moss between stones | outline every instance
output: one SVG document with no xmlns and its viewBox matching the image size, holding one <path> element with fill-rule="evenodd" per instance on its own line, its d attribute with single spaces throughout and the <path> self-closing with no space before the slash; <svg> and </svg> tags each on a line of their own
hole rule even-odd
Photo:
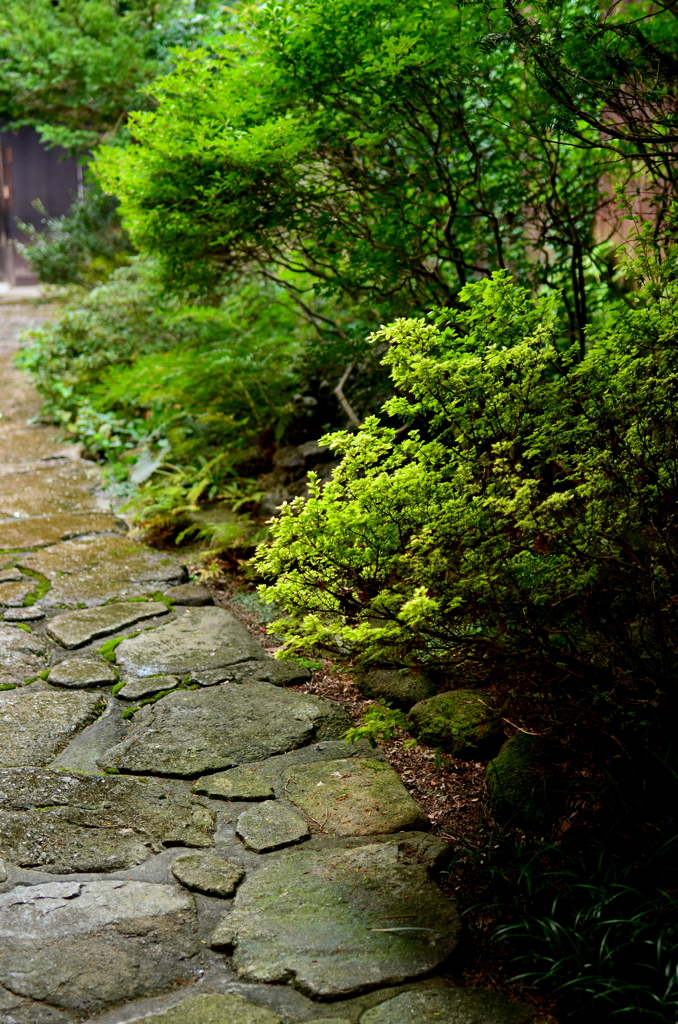
<svg viewBox="0 0 678 1024">
<path fill-rule="evenodd" d="M 34 570 L 28 569 L 22 566 L 21 571 L 23 574 L 30 577 L 36 581 L 36 589 L 24 599 L 23 606 L 28 607 L 32 606 L 39 600 L 46 595 L 51 588 L 49 580 L 42 574 Z"/>
<path fill-rule="evenodd" d="M 110 639 L 103 643 L 96 653 L 100 655 L 106 660 L 112 663 L 115 663 L 115 651 L 118 645 L 124 640 L 138 635 L 138 632 L 124 636 Z"/>
<path fill-rule="evenodd" d="M 429 745 L 440 747 L 458 758 L 491 756 L 499 747 L 503 733 L 500 720 L 492 705 L 492 698 L 477 690 L 460 689 L 446 692 L 419 702 L 411 710 L 408 717 L 412 734 Z"/>
</svg>

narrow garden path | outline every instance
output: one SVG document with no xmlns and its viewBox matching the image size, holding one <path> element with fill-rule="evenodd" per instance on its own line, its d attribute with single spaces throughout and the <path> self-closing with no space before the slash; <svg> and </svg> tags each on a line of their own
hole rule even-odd
<svg viewBox="0 0 678 1024">
<path fill-rule="evenodd" d="M 329 1024 L 519 1024 L 530 1019 L 530 1009 L 489 991 L 455 988 L 444 973 L 461 934 L 458 912 L 434 882 L 448 855 L 448 844 L 428 834 L 429 820 L 378 752 L 340 740 L 350 722 L 342 706 L 297 688 L 309 674 L 302 666 L 274 661 L 232 613 L 214 605 L 207 590 L 189 582 L 179 559 L 131 540 L 98 491 L 97 470 L 54 437 L 56 428 L 26 424 L 39 411 L 39 399 L 11 364 L 18 331 L 41 311 L 6 300 L 0 306 L 0 710 L 0 1024 L 68 1024 L 88 1020 L 107 1023 L 143 1020 L 153 1024 L 272 1024 L 313 1021 Z"/>
</svg>

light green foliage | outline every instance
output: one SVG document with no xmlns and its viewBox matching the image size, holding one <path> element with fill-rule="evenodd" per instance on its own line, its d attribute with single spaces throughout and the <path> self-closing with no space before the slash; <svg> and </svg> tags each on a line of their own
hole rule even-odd
<svg viewBox="0 0 678 1024">
<path fill-rule="evenodd" d="M 324 439 L 344 460 L 326 488 L 314 484 L 312 498 L 287 505 L 273 528 L 274 542 L 259 552 L 258 569 L 273 582 L 262 593 L 289 612 L 287 623 L 277 623 L 293 652 L 322 647 L 362 660 L 460 665 L 482 677 L 492 664 L 520 678 L 537 671 L 547 681 L 565 678 L 571 698 L 582 685 L 588 707 L 623 705 L 635 714 L 643 711 L 643 700 L 672 688 L 678 672 L 675 545 L 678 486 L 674 390 L 678 367 L 673 265 L 640 267 L 648 276 L 645 305 L 616 316 L 581 361 L 561 349 L 561 337 L 552 302 L 534 302 L 503 273 L 464 289 L 465 312 L 440 312 L 437 326 L 422 320 L 400 320 L 380 331 L 396 392 L 385 411 L 407 418 L 413 426 L 404 438 L 372 417 L 356 435 L 338 433 Z"/>
</svg>

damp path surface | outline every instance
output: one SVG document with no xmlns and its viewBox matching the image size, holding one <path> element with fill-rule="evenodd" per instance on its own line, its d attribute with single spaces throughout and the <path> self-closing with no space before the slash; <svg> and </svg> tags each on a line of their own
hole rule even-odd
<svg viewBox="0 0 678 1024">
<path fill-rule="evenodd" d="M 54 314 L 54 307 L 35 305 L 16 288 L 0 300 L 0 875 L 0 1024 L 122 1024 L 136 1020 L 152 1024 L 355 1024 L 446 1021 L 450 1024 L 518 1024 L 532 1019 L 531 1007 L 482 990 L 458 988 L 450 980 L 463 938 L 457 907 L 438 888 L 435 876 L 449 864 L 450 846 L 428 832 L 428 820 L 379 752 L 341 739 L 350 723 L 344 708 L 326 698 L 285 688 L 291 678 L 228 611 L 203 604 L 179 559 L 127 537 L 127 524 L 109 508 L 97 468 L 39 417 L 41 399 L 13 364 L 20 332 Z"/>
</svg>

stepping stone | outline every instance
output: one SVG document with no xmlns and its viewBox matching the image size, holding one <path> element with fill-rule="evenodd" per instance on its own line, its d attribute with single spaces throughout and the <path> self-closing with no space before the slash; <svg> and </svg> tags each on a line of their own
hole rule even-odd
<svg viewBox="0 0 678 1024">
<path fill-rule="evenodd" d="M 36 588 L 36 580 L 24 576 L 20 582 L 14 582 L 0 583 L 0 607 L 12 608 L 13 607 L 21 607 L 28 596 L 33 593 Z"/>
<path fill-rule="evenodd" d="M 517 1003 L 496 992 L 477 988 L 447 988 L 443 989 L 428 989 L 403 993 L 383 1002 L 362 1014 L 359 1024 L 449 1024 L 524 1024 L 534 1018 L 534 1008 L 524 1003 Z"/>
<path fill-rule="evenodd" d="M 203 777 L 193 785 L 192 792 L 228 800 L 260 800 L 287 795 L 285 789 L 285 772 L 293 766 L 324 761 L 331 761 L 341 757 L 348 758 L 359 756 L 372 762 L 385 763 L 381 753 L 362 744 L 353 744 L 342 741 L 329 740 L 311 746 L 307 746 L 280 756 L 269 758 L 264 761 Z"/>
<path fill-rule="evenodd" d="M 254 681 L 268 682 L 277 686 L 287 686 L 302 685 L 310 681 L 313 673 L 306 667 L 293 660 L 288 661 L 272 660 L 255 667 L 249 678 Z"/>
<path fill-rule="evenodd" d="M 225 898 L 232 897 L 238 885 L 245 876 L 245 870 L 238 865 L 209 853 L 191 853 L 178 856 L 171 865 L 171 872 L 178 882 L 187 888 L 206 895 Z"/>
<path fill-rule="evenodd" d="M 45 641 L 11 625 L 0 624 L 0 685 L 12 684 L 21 686 L 27 678 L 36 678 L 49 664 L 47 656 L 47 645 Z"/>
<path fill-rule="evenodd" d="M 163 674 L 183 675 L 191 671 L 214 669 L 252 659 L 262 659 L 266 656 L 260 645 L 232 614 L 221 608 L 188 609 L 176 619 L 152 632 L 122 642 L 116 650 L 116 660 L 124 675 L 131 678 Z"/>
<path fill-rule="evenodd" d="M 63 687 L 79 689 L 93 686 L 110 685 L 117 682 L 117 676 L 111 665 L 101 658 L 92 655 L 86 656 L 74 657 L 61 662 L 51 669 L 48 678 L 49 683 Z"/>
<path fill-rule="evenodd" d="M 28 622 L 40 620 L 45 617 L 45 613 L 40 607 L 32 606 L 33 607 L 8 608 L 4 613 L 4 621 L 9 622 Z"/>
<path fill-rule="evenodd" d="M 17 995 L 28 997 L 79 1014 L 90 1014 L 124 1000 L 153 995 L 176 984 L 179 978 L 186 983 L 192 981 L 200 968 L 200 944 L 197 935 L 195 909 L 191 895 L 173 886 L 134 881 L 99 880 L 86 882 L 60 881 L 18 887 L 0 897 L 0 933 L 5 938 L 0 965 L 0 983 Z"/>
<path fill-rule="evenodd" d="M 117 692 L 116 696 L 126 700 L 138 700 L 146 698 L 165 691 L 171 690 L 179 686 L 180 681 L 178 677 L 167 675 L 163 675 L 129 681 Z"/>
<path fill-rule="evenodd" d="M 165 595 L 180 605 L 195 607 L 210 605 L 214 605 L 214 600 L 213 596 L 209 590 L 201 584 L 191 583 L 186 583 L 177 586 L 171 587 L 165 591 Z"/>
<path fill-rule="evenodd" d="M 191 802 L 175 786 L 142 780 L 78 774 L 48 769 L 21 768 L 0 770 L 0 855 L 24 868 L 38 868 L 51 873 L 119 871 L 143 862 L 154 852 L 159 852 L 166 846 L 180 845 L 201 848 L 211 846 L 215 815 L 202 805 Z"/>
<path fill-rule="evenodd" d="M 341 836 L 375 835 L 410 830 L 428 829 L 430 825 L 427 815 L 408 793 L 394 769 L 382 762 L 354 758 L 329 761 L 292 767 L 284 773 L 285 791 L 287 798 L 299 807 L 313 820 L 321 823 L 324 833 Z"/>
<path fill-rule="evenodd" d="M 281 1024 L 281 1018 L 270 1009 L 253 1005 L 237 995 L 216 993 L 205 993 L 190 997 L 170 1009 L 129 1019 L 127 1024 Z"/>
<path fill-rule="evenodd" d="M 112 533 L 123 534 L 127 532 L 127 527 L 123 521 L 114 516 L 101 513 L 94 513 L 77 515 L 65 513 L 59 513 L 40 517 L 16 520 L 12 522 L 0 523 L 0 549 L 9 549 L 16 550 L 43 547 L 76 537 L 100 533 Z"/>
<path fill-rule="evenodd" d="M 298 850 L 273 860 L 245 879 L 238 891 L 228 921 L 232 927 L 235 952 L 231 961 L 241 978 L 249 981 L 292 984 L 311 998 L 327 999 L 382 986 L 398 984 L 432 972 L 456 947 L 460 926 L 458 911 L 430 879 L 426 867 L 394 841 L 344 850 Z"/>
<path fill-rule="evenodd" d="M 97 639 L 119 631 L 140 621 L 168 613 L 166 605 L 160 602 L 115 602 L 108 605 L 69 612 L 57 616 L 50 621 L 47 627 L 47 635 L 68 649 L 74 649 Z"/>
<path fill-rule="evenodd" d="M 298 815 L 284 805 L 276 801 L 266 801 L 240 814 L 235 831 L 243 840 L 247 848 L 259 853 L 266 852 L 292 844 L 308 837 L 310 833 L 305 821 Z"/>
<path fill-rule="evenodd" d="M 19 570 L 12 566 L 9 566 L 3 569 L 0 569 L 0 584 L 12 582 L 20 582 L 26 579 L 24 576 Z"/>
<path fill-rule="evenodd" d="M 46 464 L 0 467 L 0 518 L 14 516 L 21 519 L 53 514 L 57 512 L 76 513 L 97 511 L 94 493 L 97 481 L 95 474 L 69 462 L 59 460 Z"/>
<path fill-rule="evenodd" d="M 193 776 L 258 760 L 326 738 L 338 738 L 351 725 L 346 711 L 340 706 L 320 697 L 282 690 L 265 683 L 228 684 L 204 690 L 178 690 L 143 708 L 135 716 L 133 726 L 127 738 L 98 760 L 101 767 L 131 773 L 148 773 L 162 775 Z"/>
<path fill-rule="evenodd" d="M 101 695 L 79 691 L 67 693 L 31 689 L 0 692 L 0 768 L 27 765 L 41 766 L 47 764 L 74 735 L 95 719 L 106 705 Z"/>
<path fill-rule="evenodd" d="M 40 574 L 48 580 L 51 590 L 39 601 L 43 607 L 75 606 L 81 603 L 89 607 L 101 605 L 115 598 L 133 597 L 163 589 L 169 584 L 181 582 L 185 569 L 174 556 L 151 550 L 124 537 L 105 535 L 90 539 L 66 541 L 22 557 L 21 566 Z"/>
</svg>

